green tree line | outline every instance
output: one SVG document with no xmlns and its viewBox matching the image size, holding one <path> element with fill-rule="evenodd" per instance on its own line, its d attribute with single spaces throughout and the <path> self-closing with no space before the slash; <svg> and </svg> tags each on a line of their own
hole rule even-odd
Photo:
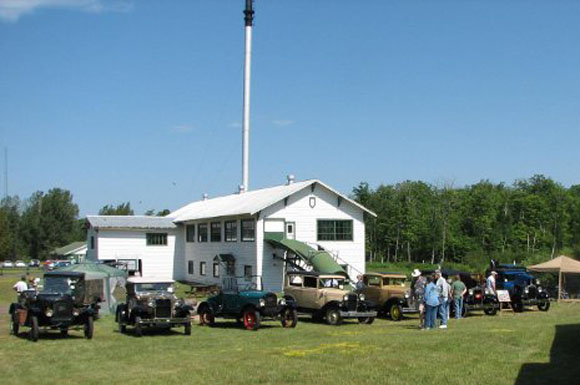
<svg viewBox="0 0 580 385">
<path fill-rule="evenodd" d="M 5 198 L 0 203 L 0 260 L 9 260 L 33 258 L 46 259 L 55 248 L 61 247 L 73 242 L 86 240 L 85 218 L 79 218 L 79 209 L 77 204 L 73 202 L 73 196 L 69 191 L 58 188 L 53 188 L 46 193 L 39 191 L 34 193 L 27 199 L 23 201 L 15 196 Z M 129 202 L 116 205 L 104 205 L 99 212 L 100 215 L 133 215 L 134 212 Z M 149 209 L 144 215 L 168 215 L 169 210 L 154 211 Z"/>
<path fill-rule="evenodd" d="M 353 189 L 352 197 L 377 214 L 377 218 L 367 217 L 366 222 L 366 235 L 368 258 L 371 262 L 446 263 L 457 263 L 480 267 L 489 263 L 490 257 L 505 262 L 534 263 L 548 259 L 563 253 L 580 258 L 580 184 L 568 188 L 542 175 L 536 175 L 528 179 L 516 181 L 511 185 L 483 180 L 474 185 L 458 188 L 451 186 L 436 186 L 420 181 L 407 181 L 393 185 L 381 185 L 374 189 L 364 182 Z"/>
</svg>

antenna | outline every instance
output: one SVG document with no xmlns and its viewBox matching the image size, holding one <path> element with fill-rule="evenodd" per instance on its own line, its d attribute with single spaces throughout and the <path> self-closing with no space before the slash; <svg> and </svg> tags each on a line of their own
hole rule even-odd
<svg viewBox="0 0 580 385">
<path fill-rule="evenodd" d="M 254 14 L 253 5 L 253 0 L 246 0 L 246 4 L 244 12 L 245 28 L 245 53 L 244 76 L 243 105 L 242 143 L 242 179 L 243 191 L 240 188 L 240 192 L 247 191 L 249 190 L 249 145 L 250 123 L 250 84 L 251 62 L 252 36 L 252 31 Z"/>
</svg>

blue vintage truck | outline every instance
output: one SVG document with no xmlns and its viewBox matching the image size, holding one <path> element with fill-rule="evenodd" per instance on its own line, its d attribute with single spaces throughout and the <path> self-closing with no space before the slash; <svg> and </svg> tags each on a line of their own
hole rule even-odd
<svg viewBox="0 0 580 385">
<path fill-rule="evenodd" d="M 506 290 L 509 292 L 511 301 L 514 311 L 519 312 L 523 311 L 525 306 L 537 306 L 540 311 L 548 311 L 550 307 L 550 303 L 547 290 L 540 285 L 540 281 L 530 274 L 525 267 L 516 265 L 510 265 L 502 264 L 496 265 L 492 263 L 486 274 L 487 277 L 492 270 L 497 272 L 496 283 L 496 289 L 501 290 Z"/>
</svg>

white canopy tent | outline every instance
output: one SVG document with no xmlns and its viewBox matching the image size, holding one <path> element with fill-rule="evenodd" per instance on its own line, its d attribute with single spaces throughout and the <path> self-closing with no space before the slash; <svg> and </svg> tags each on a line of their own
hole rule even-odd
<svg viewBox="0 0 580 385">
<path fill-rule="evenodd" d="M 552 273 L 558 273 L 558 301 L 563 300 L 562 295 L 562 288 L 565 286 L 566 276 L 571 275 L 576 278 L 580 278 L 580 261 L 575 260 L 566 256 L 560 256 L 549 261 L 540 264 L 529 266 L 528 269 L 535 272 Z M 572 298 L 566 298 L 566 300 L 572 300 Z M 579 298 L 575 300 L 580 300 Z"/>
</svg>

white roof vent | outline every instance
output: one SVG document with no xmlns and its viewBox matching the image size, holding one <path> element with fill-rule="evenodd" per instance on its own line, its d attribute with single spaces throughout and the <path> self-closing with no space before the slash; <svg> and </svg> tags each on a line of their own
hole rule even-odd
<svg viewBox="0 0 580 385">
<path fill-rule="evenodd" d="M 209 195 L 206 193 L 205 192 L 202 196 L 202 200 L 204 201 L 209 199 Z"/>
<path fill-rule="evenodd" d="M 242 184 L 241 183 L 238 187 L 239 191 L 240 194 L 245 192 L 246 190 L 245 186 Z"/>
<path fill-rule="evenodd" d="M 295 182 L 295 178 L 294 174 L 289 174 L 287 177 L 287 185 L 290 185 L 294 183 Z"/>
</svg>

